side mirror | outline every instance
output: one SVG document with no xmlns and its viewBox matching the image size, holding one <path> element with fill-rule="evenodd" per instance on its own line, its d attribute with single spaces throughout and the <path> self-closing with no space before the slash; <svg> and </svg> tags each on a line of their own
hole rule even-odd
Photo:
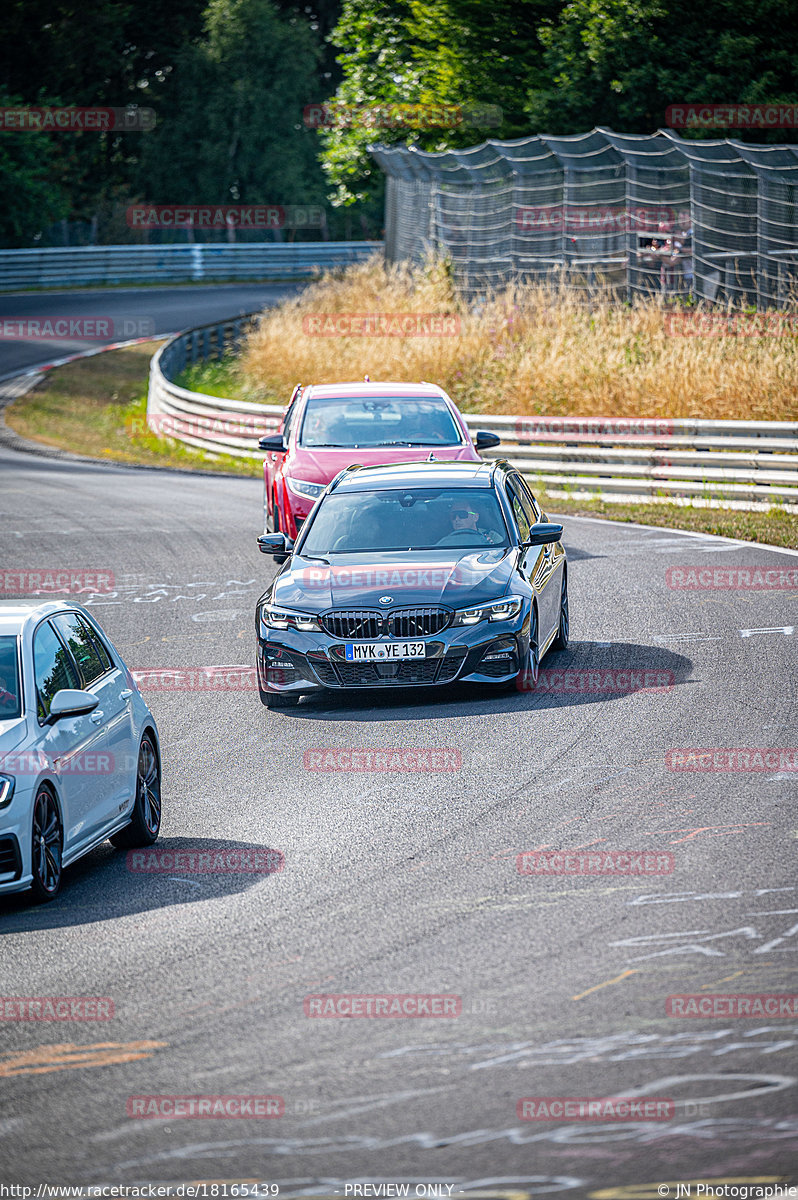
<svg viewBox="0 0 798 1200">
<path fill-rule="evenodd" d="M 72 689 L 61 689 L 55 695 L 51 703 L 48 723 L 53 724 L 61 717 L 82 715 L 87 714 L 97 708 L 99 701 L 97 696 L 84 690 Z"/>
<path fill-rule="evenodd" d="M 530 537 L 521 544 L 524 546 L 534 546 L 555 543 L 561 540 L 563 532 L 563 526 L 555 523 L 539 522 L 530 527 Z"/>
<path fill-rule="evenodd" d="M 475 449 L 482 450 L 494 447 L 500 444 L 501 440 L 497 434 L 487 431 L 481 430 L 476 432 L 475 443 Z"/>
<path fill-rule="evenodd" d="M 258 441 L 259 448 L 264 451 L 271 451 L 277 453 L 285 453 L 287 448 L 284 442 L 282 433 L 278 433 L 265 436 Z"/>
<path fill-rule="evenodd" d="M 295 543 L 282 532 L 264 533 L 257 538 L 259 550 L 265 554 L 272 554 L 277 562 L 283 562 L 293 550 Z"/>
</svg>

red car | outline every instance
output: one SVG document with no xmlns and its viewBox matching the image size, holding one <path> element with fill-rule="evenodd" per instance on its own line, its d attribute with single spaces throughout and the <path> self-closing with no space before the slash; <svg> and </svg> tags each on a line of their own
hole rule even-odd
<svg viewBox="0 0 798 1200">
<path fill-rule="evenodd" d="M 296 386 L 278 433 L 261 438 L 258 446 L 267 453 L 264 462 L 264 530 L 271 532 L 282 531 L 293 539 L 323 490 L 341 470 L 356 463 L 367 466 L 427 459 L 481 461 L 478 451 L 500 444 L 498 435 L 479 430 L 474 443 L 459 409 L 442 389 L 432 384 L 382 383 L 369 382 Z"/>
</svg>

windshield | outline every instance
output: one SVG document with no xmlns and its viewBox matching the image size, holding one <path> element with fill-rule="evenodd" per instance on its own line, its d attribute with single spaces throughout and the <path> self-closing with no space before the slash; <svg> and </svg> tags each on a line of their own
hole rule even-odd
<svg viewBox="0 0 798 1200">
<path fill-rule="evenodd" d="M 509 545 L 507 530 L 496 495 L 490 488 L 417 489 L 331 494 L 322 501 L 308 529 L 299 553 L 305 556 L 326 556 L 332 553 L 353 553 L 365 551 L 427 550 L 442 547 L 473 549 Z"/>
<path fill-rule="evenodd" d="M 17 640 L 15 636 L 2 635 L 0 639 L 0 721 L 18 718 L 21 714 L 21 695 L 18 669 Z"/>
<path fill-rule="evenodd" d="M 439 397 L 384 397 L 361 398 L 345 397 L 311 399 L 307 402 L 298 444 L 311 448 L 333 447 L 370 448 L 385 446 L 424 446 L 435 447 L 462 444 L 462 436 L 447 404 Z"/>
</svg>

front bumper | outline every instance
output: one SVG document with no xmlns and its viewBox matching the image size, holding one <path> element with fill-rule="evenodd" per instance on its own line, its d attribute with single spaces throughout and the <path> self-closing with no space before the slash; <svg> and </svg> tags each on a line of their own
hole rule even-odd
<svg viewBox="0 0 798 1200">
<path fill-rule="evenodd" d="M 478 626 L 449 628 L 433 636 L 415 639 L 426 643 L 426 657 L 387 662 L 347 662 L 344 657 L 344 644 L 322 633 L 301 633 L 295 630 L 268 630 L 267 637 L 259 636 L 257 665 L 261 689 L 270 692 L 305 694 L 324 689 L 341 690 L 372 688 L 444 686 L 455 682 L 500 684 L 511 682 L 516 676 L 528 650 L 529 614 L 510 622 L 481 622 Z"/>
<path fill-rule="evenodd" d="M 24 890 L 30 885 L 32 878 L 31 859 L 32 811 L 36 780 L 30 775 L 17 776 L 16 786 L 9 805 L 0 811 L 0 895 Z"/>
</svg>

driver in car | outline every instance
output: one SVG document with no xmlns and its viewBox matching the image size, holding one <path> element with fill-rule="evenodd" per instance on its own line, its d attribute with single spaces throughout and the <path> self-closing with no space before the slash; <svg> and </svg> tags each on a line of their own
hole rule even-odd
<svg viewBox="0 0 798 1200">
<path fill-rule="evenodd" d="M 438 541 L 437 545 L 442 546 L 450 545 L 454 546 L 472 545 L 481 541 L 487 544 L 495 544 L 502 541 L 502 536 L 495 531 L 482 528 L 478 524 L 479 514 L 470 503 L 455 500 L 450 507 L 448 515 L 451 523 L 451 531 L 447 533 Z"/>
</svg>

